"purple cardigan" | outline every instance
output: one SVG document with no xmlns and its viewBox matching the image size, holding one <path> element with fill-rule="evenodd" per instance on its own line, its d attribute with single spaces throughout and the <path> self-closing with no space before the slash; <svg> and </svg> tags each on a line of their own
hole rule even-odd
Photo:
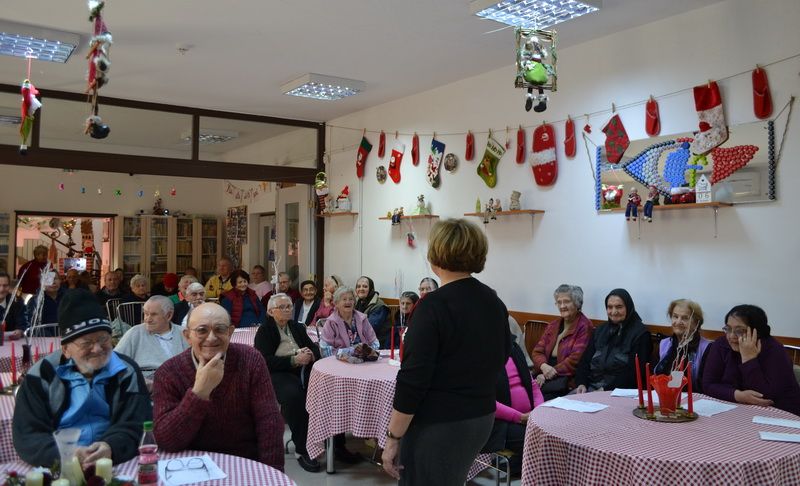
<svg viewBox="0 0 800 486">
<path fill-rule="evenodd" d="M 347 348 L 351 346 L 347 326 L 335 308 L 326 321 L 321 334 L 321 339 L 335 349 Z M 377 342 L 377 338 L 373 329 L 367 318 L 366 314 L 355 310 L 353 311 L 357 332 L 362 342 L 372 346 Z"/>
<path fill-rule="evenodd" d="M 758 356 L 742 365 L 740 353 L 732 350 L 724 335 L 713 342 L 709 350 L 702 376 L 704 394 L 735 403 L 734 391 L 751 389 L 763 394 L 765 398 L 772 400 L 775 407 L 787 411 L 800 416 L 800 386 L 795 378 L 791 361 L 781 344 L 772 337 L 760 338 L 762 348 Z"/>
<path fill-rule="evenodd" d="M 697 351 L 692 361 L 692 378 L 695 383 L 699 379 L 703 363 L 706 350 L 712 343 L 711 341 L 701 336 L 699 342 Z M 664 360 L 669 352 L 671 347 L 671 338 L 668 337 L 661 340 L 659 344 L 659 361 Z"/>
<path fill-rule="evenodd" d="M 560 376 L 571 376 L 575 374 L 576 367 L 588 344 L 592 334 L 593 326 L 591 321 L 580 311 L 571 332 L 564 337 L 559 344 L 557 355 L 557 363 L 555 368 Z M 548 362 L 559 333 L 562 317 L 550 322 L 535 347 L 531 356 L 534 366 L 535 373 L 541 373 L 540 366 Z"/>
</svg>

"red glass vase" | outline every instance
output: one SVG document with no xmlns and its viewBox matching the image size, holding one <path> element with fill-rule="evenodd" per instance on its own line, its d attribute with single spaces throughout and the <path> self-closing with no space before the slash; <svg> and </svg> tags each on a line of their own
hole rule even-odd
<svg viewBox="0 0 800 486">
<path fill-rule="evenodd" d="M 681 395 L 681 391 L 688 381 L 684 375 L 682 378 L 680 387 L 669 387 L 668 384 L 673 378 L 669 375 L 655 375 L 651 377 L 651 383 L 659 399 L 659 408 L 662 415 L 667 415 L 674 414 L 680 402 Z"/>
</svg>

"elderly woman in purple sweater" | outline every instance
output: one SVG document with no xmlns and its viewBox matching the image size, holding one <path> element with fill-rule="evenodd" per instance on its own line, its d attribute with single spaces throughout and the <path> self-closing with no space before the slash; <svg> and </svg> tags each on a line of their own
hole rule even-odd
<svg viewBox="0 0 800 486">
<path fill-rule="evenodd" d="M 725 317 L 724 336 L 717 339 L 710 347 L 702 377 L 704 394 L 723 400 L 762 406 L 772 406 L 800 416 L 800 388 L 794 376 L 791 362 L 781 343 L 771 337 L 766 313 L 759 307 L 752 305 L 738 305 L 731 309 Z"/>
<path fill-rule="evenodd" d="M 562 284 L 554 292 L 555 303 L 561 316 L 549 323 L 539 341 L 535 346 L 531 357 L 534 363 L 534 374 L 546 400 L 565 395 L 574 385 L 572 381 L 577 366 L 591 338 L 593 326 L 590 320 L 581 312 L 583 301 L 583 292 L 580 286 Z"/>
<path fill-rule="evenodd" d="M 377 337 L 365 314 L 355 310 L 355 292 L 351 287 L 342 286 L 335 291 L 333 301 L 335 308 L 333 312 L 327 320 L 322 331 L 320 346 L 324 356 L 335 354 L 336 350 L 353 346 L 360 343 L 365 343 L 377 350 L 379 346 Z"/>
</svg>

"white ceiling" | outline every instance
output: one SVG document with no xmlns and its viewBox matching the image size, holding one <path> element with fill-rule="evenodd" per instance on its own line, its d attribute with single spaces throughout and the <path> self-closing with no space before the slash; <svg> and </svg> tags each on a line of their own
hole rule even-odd
<svg viewBox="0 0 800 486">
<path fill-rule="evenodd" d="M 487 33 L 503 26 L 469 15 L 469 0 L 221 0 L 107 0 L 104 17 L 114 39 L 110 82 L 100 93 L 108 96 L 231 111 L 319 121 L 323 121 L 514 63 L 513 30 Z M 562 48 L 714 3 L 720 0 L 605 0 L 600 12 L 559 25 L 559 44 Z M 3 19 L 81 33 L 87 38 L 91 29 L 85 0 L 26 0 L 4 10 Z M 285 96 L 279 86 L 309 71 L 366 81 L 367 90 L 351 99 L 325 102 Z M 85 88 L 85 46 L 65 64 L 34 61 L 31 78 L 40 88 L 79 92 Z M 25 75 L 25 60 L 1 56 L 0 61 L 0 83 L 20 84 Z M 184 56 L 177 53 L 178 45 L 192 46 Z M 610 59 L 622 53 L 609 53 Z"/>
</svg>

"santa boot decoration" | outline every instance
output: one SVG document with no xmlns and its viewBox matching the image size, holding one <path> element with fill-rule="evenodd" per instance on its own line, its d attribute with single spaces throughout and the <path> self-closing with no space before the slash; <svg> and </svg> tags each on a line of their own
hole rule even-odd
<svg viewBox="0 0 800 486">
<path fill-rule="evenodd" d="M 555 182 L 557 175 L 557 166 L 555 144 L 555 136 L 553 128 L 551 125 L 544 123 L 534 130 L 533 139 L 533 155 L 531 162 L 533 172 L 535 180 L 538 185 L 545 186 L 551 185 Z"/>
<path fill-rule="evenodd" d="M 575 126 L 573 120 L 569 117 L 568 117 L 565 124 L 565 132 L 564 147 L 565 155 L 569 158 L 575 157 L 576 153 L 576 147 Z"/>
<path fill-rule="evenodd" d="M 524 128 L 520 126 L 517 133 L 517 140 L 516 163 L 521 164 L 525 162 L 526 155 L 525 150 L 525 140 L 526 136 Z"/>
<path fill-rule="evenodd" d="M 412 139 L 412 162 L 415 167 L 419 164 L 419 138 L 416 132 L 415 132 Z"/>
<path fill-rule="evenodd" d="M 766 71 L 758 66 L 752 73 L 752 78 L 754 102 L 754 113 L 757 118 L 762 119 L 769 118 L 772 113 L 773 109 L 771 94 L 768 82 Z"/>
<path fill-rule="evenodd" d="M 503 156 L 505 152 L 504 146 L 495 140 L 490 132 L 488 139 L 484 155 L 477 168 L 477 173 L 490 189 L 496 186 L 497 180 L 497 166 L 500 160 Z"/>
<path fill-rule="evenodd" d="M 394 144 L 390 158 L 388 173 L 391 178 L 395 183 L 399 183 L 401 179 L 400 168 L 401 163 L 403 158 L 405 148 L 405 144 L 398 141 Z"/>
<path fill-rule="evenodd" d="M 646 133 L 650 136 L 657 136 L 660 132 L 660 117 L 658 103 L 651 95 L 645 106 L 646 110 L 646 125 L 645 123 Z"/>
<path fill-rule="evenodd" d="M 721 95 L 716 82 L 711 81 L 708 84 L 694 87 L 694 98 L 699 120 L 699 130 L 690 146 L 691 152 L 697 155 L 703 155 L 725 142 L 728 138 L 728 133 L 722 105 Z"/>
<path fill-rule="evenodd" d="M 440 167 L 445 148 L 445 144 L 433 138 L 431 144 L 431 152 L 428 159 L 427 174 L 427 179 L 433 188 L 438 188 L 441 182 L 440 175 Z"/>
<path fill-rule="evenodd" d="M 605 146 L 608 162 L 614 164 L 619 162 L 630 143 L 627 133 L 618 114 L 614 114 L 607 124 L 602 130 L 606 136 Z"/>
<path fill-rule="evenodd" d="M 372 144 L 367 140 L 365 136 L 362 136 L 362 140 L 358 149 L 356 163 L 357 175 L 358 179 L 363 177 L 364 171 L 365 166 L 368 155 L 372 148 Z"/>
</svg>

